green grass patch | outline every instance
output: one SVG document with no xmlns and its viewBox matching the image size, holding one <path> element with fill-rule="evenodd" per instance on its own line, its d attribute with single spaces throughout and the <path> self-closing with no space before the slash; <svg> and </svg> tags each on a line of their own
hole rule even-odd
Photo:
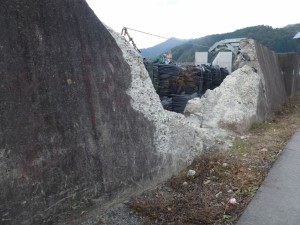
<svg viewBox="0 0 300 225">
<path fill-rule="evenodd" d="M 247 140 L 241 139 L 236 139 L 233 143 L 232 147 L 228 150 L 232 153 L 237 154 L 243 154 L 247 153 L 250 146 L 250 144 Z"/>
<path fill-rule="evenodd" d="M 267 129 L 276 128 L 276 124 L 271 122 L 263 121 L 256 121 L 251 124 L 251 128 L 249 129 L 254 130 L 265 130 Z"/>
</svg>

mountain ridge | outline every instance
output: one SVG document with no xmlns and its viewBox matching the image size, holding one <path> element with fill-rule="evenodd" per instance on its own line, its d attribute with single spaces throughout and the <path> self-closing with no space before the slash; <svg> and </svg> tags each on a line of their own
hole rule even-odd
<svg viewBox="0 0 300 225">
<path fill-rule="evenodd" d="M 165 41 L 152 47 L 140 49 L 140 50 L 142 57 L 147 58 L 152 58 L 157 56 L 168 51 L 173 48 L 182 44 L 186 43 L 189 39 L 180 39 L 173 37 L 170 38 Z"/>
<path fill-rule="evenodd" d="M 160 43 L 158 48 L 156 48 L 158 45 L 149 48 L 143 49 L 143 52 L 147 52 L 150 49 L 160 49 L 163 51 L 156 51 L 155 54 L 142 55 L 143 57 L 148 58 L 155 57 L 167 51 L 172 50 L 173 60 L 180 62 L 194 62 L 194 58 L 195 52 L 202 51 L 207 51 L 212 45 L 218 41 L 225 39 L 238 38 L 250 38 L 278 53 L 295 52 L 296 48 L 296 41 L 292 39 L 296 33 L 300 31 L 300 23 L 296 24 L 289 24 L 281 28 L 274 28 L 270 26 L 266 25 L 261 25 L 253 26 L 235 30 L 235 31 L 226 33 L 218 34 L 213 34 L 198 38 L 185 40 L 185 42 L 180 44 L 177 41 L 177 45 L 170 47 L 164 45 L 165 42 Z M 209 57 L 212 58 L 213 56 Z"/>
</svg>

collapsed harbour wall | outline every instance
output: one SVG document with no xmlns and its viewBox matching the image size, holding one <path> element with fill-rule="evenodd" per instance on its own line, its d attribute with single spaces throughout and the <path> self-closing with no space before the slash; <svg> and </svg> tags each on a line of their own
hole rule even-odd
<svg viewBox="0 0 300 225">
<path fill-rule="evenodd" d="M 254 121 L 262 121 L 269 117 L 288 97 L 296 93 L 299 89 L 299 57 L 295 54 L 291 53 L 283 54 L 278 54 L 251 39 L 244 39 L 240 41 L 240 49 L 238 54 L 234 63 L 235 71 L 225 79 L 223 83 L 217 88 L 213 90 L 208 90 L 202 98 L 195 98 L 189 101 L 185 109 L 185 114 L 197 116 L 201 122 L 202 127 L 221 130 L 230 130 L 235 132 L 242 133 L 248 129 Z M 207 142 L 204 141 L 204 147 Z"/>
<path fill-rule="evenodd" d="M 206 147 L 211 148 L 217 144 L 222 145 L 229 133 L 222 127 L 211 125 L 204 128 L 202 112 L 191 112 L 185 115 L 170 112 L 163 109 L 139 54 L 118 34 L 102 24 L 83 0 L 74 1 L 64 0 L 57 1 L 9 0 L 1 2 L 0 13 L 0 22 L 3 26 L 0 35 L 0 170 L 0 206 L 1 224 L 55 224 L 61 222 L 65 224 L 74 224 L 71 218 L 88 216 L 90 210 L 104 208 L 113 202 L 129 196 L 165 180 L 190 163 Z M 265 112 L 271 112 L 272 107 L 265 107 L 272 98 L 267 95 L 273 91 L 267 91 L 262 75 L 268 68 L 259 73 L 260 67 L 249 65 L 241 66 L 240 72 L 255 76 L 257 87 L 263 87 L 257 92 L 250 86 L 257 101 L 252 104 L 256 107 L 261 105 L 262 109 L 258 110 L 264 119 Z M 244 75 L 237 73 L 225 79 L 225 83 L 215 90 L 220 96 L 225 89 L 231 88 L 230 82 L 236 82 L 235 78 Z M 267 49 L 262 48 L 261 55 L 257 57 L 257 63 L 270 57 Z M 292 68 L 280 66 L 281 70 L 288 74 L 296 67 L 299 75 L 299 59 Z M 274 108 L 285 98 L 282 90 L 279 100 L 274 103 Z M 214 111 L 227 110 L 233 106 L 229 104 Z M 243 104 L 244 97 L 239 97 L 234 104 Z M 214 96 L 214 91 L 210 91 L 203 100 L 208 99 L 208 95 Z M 297 90 L 298 86 L 294 84 L 291 94 Z M 286 78 L 285 90 L 290 85 Z M 239 124 L 248 119 L 246 115 Z M 286 61 L 283 55 L 279 60 Z M 242 76 L 241 82 L 248 79 Z M 203 102 L 207 110 L 209 105 Z M 257 112 L 249 110 L 251 115 Z M 254 60 L 246 62 L 255 64 Z M 216 125 L 221 124 L 215 119 Z"/>
</svg>

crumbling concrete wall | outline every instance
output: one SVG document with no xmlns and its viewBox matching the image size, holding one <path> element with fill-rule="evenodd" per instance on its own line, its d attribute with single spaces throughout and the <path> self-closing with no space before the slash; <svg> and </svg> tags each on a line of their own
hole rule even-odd
<svg viewBox="0 0 300 225">
<path fill-rule="evenodd" d="M 292 96 L 299 90 L 300 84 L 300 57 L 295 53 L 280 53 L 282 54 L 278 54 L 279 64 L 284 81 L 287 96 Z"/>
<path fill-rule="evenodd" d="M 283 76 L 280 69 L 280 64 L 276 53 L 264 46 L 255 42 L 256 51 L 260 68 L 261 74 L 263 78 L 264 82 L 265 93 L 266 99 L 266 111 L 262 111 L 265 109 L 260 108 L 262 115 L 266 114 L 265 118 L 271 114 L 285 101 L 288 96 L 286 90 Z"/>
<path fill-rule="evenodd" d="M 240 42 L 240 52 L 236 59 L 234 67 L 238 69 L 228 76 L 225 79 L 221 85 L 213 90 L 209 90 L 200 98 L 196 98 L 189 101 L 185 109 L 185 115 L 197 117 L 200 122 L 202 128 L 210 129 L 211 133 L 207 131 L 206 140 L 204 142 L 204 149 L 209 150 L 215 147 L 216 143 L 207 140 L 213 140 L 215 136 L 219 136 L 221 130 L 225 141 L 232 133 L 242 133 L 247 130 L 254 121 L 265 119 L 270 111 L 269 103 L 270 97 L 267 90 L 266 80 L 261 66 L 260 65 L 259 57 L 256 51 L 256 45 L 254 40 L 245 39 Z M 265 55 L 268 57 L 271 55 Z"/>
<path fill-rule="evenodd" d="M 263 88 L 261 77 L 249 66 L 245 65 L 232 73 L 226 78 L 219 87 L 212 90 L 207 90 L 203 97 L 199 98 L 195 98 L 189 101 L 185 109 L 185 115 L 196 114 L 201 121 L 201 127 L 206 128 L 226 128 L 240 133 L 248 129 L 253 121 L 258 120 L 257 115 L 257 109 L 260 102 L 261 95 L 259 90 Z"/>
<path fill-rule="evenodd" d="M 266 47 L 250 39 L 246 40 L 242 40 L 240 43 L 240 51 L 235 62 L 235 67 L 238 68 L 244 65 L 248 65 L 254 68 L 257 72 L 263 79 L 265 96 L 265 102 L 261 106 L 258 113 L 264 118 L 274 112 L 278 107 L 287 97 L 291 96 L 300 89 L 299 71 L 300 65 L 300 60 L 299 56 L 295 53 L 281 53 L 279 54 L 272 51 Z"/>
<path fill-rule="evenodd" d="M 235 67 L 238 68 L 244 65 L 247 65 L 251 67 L 262 77 L 263 87 L 262 91 L 264 96 L 260 105 L 257 110 L 258 110 L 257 114 L 261 119 L 265 119 L 270 115 L 283 103 L 287 96 L 286 88 L 284 84 L 284 79 L 280 69 L 280 65 L 277 54 L 266 47 L 258 43 L 251 39 L 247 39 L 245 40 L 241 40 L 240 45 L 240 51 L 236 59 L 235 63 Z"/>
<path fill-rule="evenodd" d="M 166 179 L 189 163 L 195 155 L 201 153 L 202 145 L 198 129 L 181 115 L 164 111 L 143 65 L 142 58 L 120 37 L 114 37 L 97 18 L 84 0 L 71 1 L 67 0 L 5 0 L 0 2 L 0 21 L 1 27 L 0 40 L 0 206 L 1 224 L 55 224 L 75 214 L 81 217 L 86 216 L 89 207 L 105 207 L 106 203 L 137 192 Z"/>
<path fill-rule="evenodd" d="M 263 120 L 269 117 L 285 100 L 289 96 L 299 90 L 299 58 L 294 54 L 281 54 L 279 55 L 251 39 L 245 39 L 240 41 L 240 49 L 234 64 L 235 71 L 226 78 L 221 85 L 213 90 L 209 90 L 200 98 L 196 98 L 189 101 L 185 109 L 185 114 L 190 117 L 191 116 L 198 118 L 202 127 L 211 130 L 211 133 L 207 132 L 206 139 L 204 139 L 204 149 L 208 150 L 216 145 L 216 142 L 208 141 L 219 135 L 222 130 L 224 140 L 231 136 L 232 132 L 241 133 L 249 129 L 251 123 L 257 120 Z"/>
</svg>

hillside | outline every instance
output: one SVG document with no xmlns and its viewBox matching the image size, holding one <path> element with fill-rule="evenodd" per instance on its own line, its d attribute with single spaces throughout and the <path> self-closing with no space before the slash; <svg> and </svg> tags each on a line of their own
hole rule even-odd
<svg viewBox="0 0 300 225">
<path fill-rule="evenodd" d="M 293 39 L 293 37 L 296 33 L 300 31 L 300 23 L 298 24 L 288 25 L 282 28 L 273 28 L 269 26 L 262 25 L 244 28 L 229 33 L 217 34 L 210 35 L 196 39 L 189 40 L 183 44 L 177 46 L 172 48 L 173 59 L 178 62 L 194 62 L 194 53 L 197 51 L 206 51 L 216 42 L 224 39 L 235 38 L 251 38 L 255 40 L 259 43 L 269 48 L 274 51 L 279 53 L 288 52 L 294 52 L 296 48 L 296 43 Z M 157 55 L 158 55 L 166 51 L 168 48 L 166 45 L 164 49 L 164 43 L 160 43 L 160 47 L 164 51 L 157 51 Z M 148 51 L 145 48 L 144 51 Z M 214 56 L 210 56 L 210 60 L 211 58 Z M 155 46 L 151 48 L 155 48 Z"/>
<path fill-rule="evenodd" d="M 171 38 L 159 44 L 149 48 L 140 49 L 142 57 L 147 58 L 152 58 L 157 56 L 165 52 L 166 52 L 175 47 L 181 45 L 186 42 L 188 41 L 188 40 L 173 38 Z"/>
</svg>

